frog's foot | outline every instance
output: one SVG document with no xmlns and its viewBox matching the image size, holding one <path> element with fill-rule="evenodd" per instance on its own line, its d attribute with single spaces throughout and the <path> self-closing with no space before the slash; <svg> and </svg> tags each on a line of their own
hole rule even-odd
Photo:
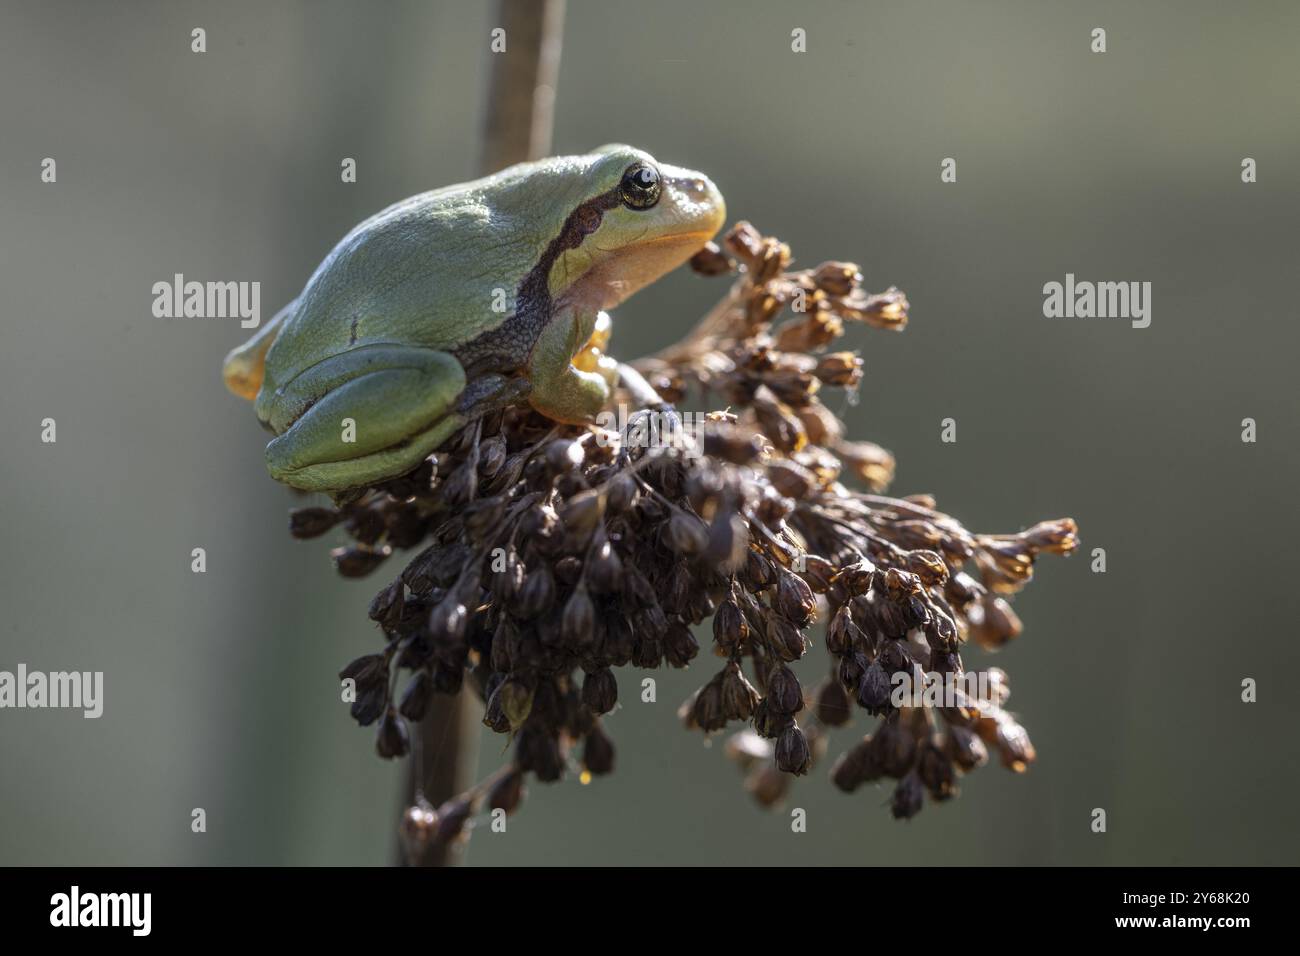
<svg viewBox="0 0 1300 956">
<path fill-rule="evenodd" d="M 599 332 L 599 316 L 608 321 L 608 315 L 593 316 L 567 311 L 556 314 L 541 331 L 529 360 L 528 370 L 532 385 L 529 401 L 535 409 L 555 420 L 568 423 L 587 423 L 605 408 L 617 378 L 617 362 L 601 353 L 600 348 L 608 339 L 608 331 Z"/>
<path fill-rule="evenodd" d="M 597 374 L 603 378 L 611 391 L 617 386 L 619 379 L 619 362 L 611 356 L 604 354 L 598 349 L 589 348 L 584 350 L 574 357 L 572 364 L 580 371 Z"/>
<path fill-rule="evenodd" d="M 223 378 L 228 389 L 235 394 L 250 401 L 255 399 L 261 387 L 264 376 L 266 355 L 286 320 L 292 316 L 298 302 L 294 301 L 287 305 L 261 327 L 248 341 L 232 350 L 224 359 L 222 368 Z"/>
<path fill-rule="evenodd" d="M 270 421 L 275 431 L 284 431 L 267 446 L 266 459 L 272 477 L 303 490 L 337 492 L 380 482 L 410 471 L 469 420 L 457 407 L 467 382 L 461 364 L 449 353 L 412 347 L 374 346 L 335 356 L 305 371 L 277 393 Z M 285 428 L 284 417 L 298 413 Z M 322 395 L 312 403 L 310 396 Z"/>
<path fill-rule="evenodd" d="M 608 313 L 603 311 L 597 314 L 594 328 L 586 344 L 572 359 L 572 365 L 581 371 L 597 373 L 605 379 L 611 390 L 617 385 L 619 376 L 618 362 L 607 353 L 608 345 L 612 330 L 612 323 Z"/>
</svg>

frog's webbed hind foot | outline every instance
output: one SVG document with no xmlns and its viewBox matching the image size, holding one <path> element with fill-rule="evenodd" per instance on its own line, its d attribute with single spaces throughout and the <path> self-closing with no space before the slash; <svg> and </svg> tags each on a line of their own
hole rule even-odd
<svg viewBox="0 0 1300 956">
<path fill-rule="evenodd" d="M 261 327 L 249 340 L 232 350 L 224 359 L 222 368 L 223 378 L 228 389 L 233 393 L 250 401 L 255 399 L 263 382 L 266 356 L 284 323 L 292 314 L 297 305 L 296 300 L 287 305 Z"/>
</svg>

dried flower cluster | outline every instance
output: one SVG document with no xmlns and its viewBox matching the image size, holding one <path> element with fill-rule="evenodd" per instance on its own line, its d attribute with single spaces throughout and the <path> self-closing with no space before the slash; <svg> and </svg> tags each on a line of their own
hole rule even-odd
<svg viewBox="0 0 1300 956">
<path fill-rule="evenodd" d="M 867 295 L 856 265 L 836 262 L 791 272 L 789 248 L 742 223 L 692 261 L 697 273 L 738 275 L 728 294 L 680 344 L 627 370 L 619 399 L 640 410 L 625 434 L 556 424 L 521 406 L 479 418 L 411 475 L 353 494 L 333 508 L 303 508 L 291 517 L 294 535 L 312 538 L 340 524 L 354 542 L 333 554 L 343 576 L 369 575 L 395 551 L 425 546 L 369 607 L 386 645 L 348 665 L 339 675 L 357 682 L 353 715 L 362 725 L 377 724 L 377 750 L 386 758 L 409 750 L 408 724 L 422 720 L 433 694 L 456 694 L 467 684 L 485 702 L 484 724 L 513 738 L 512 758 L 486 780 L 436 809 L 420 803 L 407 810 L 403 834 L 415 847 L 461 838 L 474 815 L 487 808 L 517 809 L 527 775 L 550 783 L 576 762 L 585 776 L 611 772 L 615 749 L 601 722 L 620 699 L 616 668 L 687 667 L 701 651 L 694 628 L 710 620 L 717 670 L 680 710 L 686 725 L 710 733 L 739 723 L 726 751 L 748 769 L 747 788 L 769 806 L 827 749 L 827 729 L 849 723 L 855 706 L 880 719 L 875 730 L 837 759 L 830 776 L 846 792 L 883 777 L 896 781 L 891 810 L 901 819 L 956 793 L 958 778 L 996 753 L 1003 765 L 1020 772 L 1035 758 L 1027 733 L 1004 709 L 1007 675 L 995 668 L 985 673 L 992 695 L 959 698 L 956 706 L 896 706 L 890 691 L 899 672 L 923 686 L 927 675 L 963 674 L 962 644 L 997 648 L 1020 633 L 1021 625 L 1005 598 L 1027 583 L 1039 553 L 1067 554 L 1078 546 L 1073 520 L 1050 521 L 1013 535 L 973 535 L 924 496 L 885 497 L 894 462 L 878 445 L 846 440 L 842 423 L 818 399 L 820 388 L 856 388 L 863 365 L 856 353 L 826 351 L 852 322 L 898 330 L 907 320 L 907 300 L 899 290 Z M 714 408 L 695 437 L 703 448 L 641 441 L 689 399 Z M 793 669 L 822 622 L 832 672 L 810 690 Z"/>
</svg>

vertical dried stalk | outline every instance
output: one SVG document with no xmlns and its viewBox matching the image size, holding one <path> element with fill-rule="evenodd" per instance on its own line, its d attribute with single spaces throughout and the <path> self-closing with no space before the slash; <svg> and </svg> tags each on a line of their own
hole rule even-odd
<svg viewBox="0 0 1300 956">
<path fill-rule="evenodd" d="M 550 151 L 555 93 L 561 47 L 564 0 L 500 0 L 496 24 L 505 30 L 506 51 L 493 54 L 479 171 L 486 175 L 515 163 L 544 156 Z M 437 695 L 416 735 L 416 759 L 412 760 L 403 809 L 422 797 L 435 806 L 465 789 L 473 779 L 478 736 L 477 706 L 468 688 L 453 696 Z M 430 846 L 420 859 L 408 861 L 399 845 L 399 861 L 418 866 L 446 866 L 456 851 L 441 843 Z"/>
<path fill-rule="evenodd" d="M 498 25 L 506 31 L 507 52 L 494 54 L 485 118 L 483 147 L 480 164 L 482 174 L 490 174 L 515 163 L 545 156 L 550 152 L 553 123 L 553 110 L 561 47 L 564 0 L 501 0 L 498 10 Z"/>
</svg>

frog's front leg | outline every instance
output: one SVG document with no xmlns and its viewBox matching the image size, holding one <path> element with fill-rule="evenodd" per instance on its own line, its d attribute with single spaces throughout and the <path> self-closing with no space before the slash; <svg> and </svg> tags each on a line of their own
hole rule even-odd
<svg viewBox="0 0 1300 956">
<path fill-rule="evenodd" d="M 528 374 L 533 386 L 529 400 L 534 408 L 551 418 L 568 423 L 590 422 L 606 405 L 617 377 L 616 362 L 599 355 L 599 347 L 608 337 L 607 331 L 597 336 L 598 318 L 605 313 L 583 312 L 569 308 L 557 311 L 540 333 L 528 361 Z"/>
<path fill-rule="evenodd" d="M 257 404 L 260 415 L 278 435 L 266 448 L 268 471 L 278 480 L 303 490 L 338 491 L 383 481 L 413 469 L 469 419 L 458 407 L 458 399 L 467 387 L 464 369 L 454 356 L 437 350 L 403 346 L 378 345 L 359 348 L 331 357 L 306 370 Z"/>
</svg>

